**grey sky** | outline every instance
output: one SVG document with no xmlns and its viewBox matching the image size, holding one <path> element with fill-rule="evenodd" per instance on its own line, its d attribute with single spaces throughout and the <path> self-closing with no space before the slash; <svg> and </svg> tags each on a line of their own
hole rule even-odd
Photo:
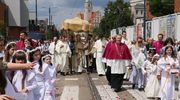
<svg viewBox="0 0 180 100">
<path fill-rule="evenodd" d="M 60 25 L 60 23 L 62 23 L 64 19 L 68 18 L 72 18 L 76 16 L 77 12 L 83 12 L 84 8 L 84 4 L 85 0 L 37 0 L 38 2 L 38 19 L 41 19 L 48 18 L 48 8 L 51 7 L 52 14 L 53 18 L 53 23 L 57 26 L 59 27 Z M 103 14 L 104 9 L 106 6 L 109 0 L 92 0 L 93 6 L 93 10 L 100 10 L 102 13 Z M 35 0 L 29 0 L 29 10 L 31 11 L 35 11 Z M 112 0 L 114 1 L 116 0 Z"/>
</svg>

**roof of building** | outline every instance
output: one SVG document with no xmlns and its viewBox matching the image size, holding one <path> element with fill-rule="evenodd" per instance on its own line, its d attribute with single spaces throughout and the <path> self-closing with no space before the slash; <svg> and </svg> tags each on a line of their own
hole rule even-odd
<svg viewBox="0 0 180 100">
<path fill-rule="evenodd" d="M 135 9 L 144 9 L 144 4 L 136 4 L 135 7 Z"/>
</svg>

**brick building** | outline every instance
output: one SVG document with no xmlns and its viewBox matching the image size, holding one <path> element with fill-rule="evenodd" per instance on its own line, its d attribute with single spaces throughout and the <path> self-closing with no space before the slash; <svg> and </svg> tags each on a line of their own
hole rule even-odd
<svg viewBox="0 0 180 100">
<path fill-rule="evenodd" d="M 180 0 L 174 0 L 174 12 L 176 13 L 180 12 Z"/>
<path fill-rule="evenodd" d="M 91 29 L 96 28 L 94 27 L 99 27 L 99 25 L 101 21 L 102 18 L 101 13 L 99 10 L 95 11 L 93 11 L 93 9 L 92 0 L 85 0 L 84 7 L 84 12 L 81 12 L 77 13 L 77 16 L 84 20 L 87 20 L 91 25 Z"/>
<path fill-rule="evenodd" d="M 99 27 L 100 22 L 102 18 L 100 11 L 92 11 L 89 16 L 89 22 L 91 25 L 91 29 L 96 28 L 94 27 Z M 84 13 L 79 12 L 78 14 L 77 12 L 77 16 L 84 20 L 85 20 L 85 18 Z"/>
</svg>

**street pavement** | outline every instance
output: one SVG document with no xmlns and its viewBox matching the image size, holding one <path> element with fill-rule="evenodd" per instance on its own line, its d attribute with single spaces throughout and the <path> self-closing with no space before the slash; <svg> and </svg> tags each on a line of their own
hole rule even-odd
<svg viewBox="0 0 180 100">
<path fill-rule="evenodd" d="M 64 76 L 60 75 L 57 76 L 56 87 L 56 100 L 152 100 L 147 98 L 144 91 L 140 91 L 136 89 L 132 89 L 131 87 L 133 86 L 127 81 L 124 81 L 122 91 L 118 92 L 119 93 L 114 92 L 108 84 L 108 83 L 105 76 L 98 76 L 98 74 L 96 73 L 86 74 L 88 73 L 83 73 L 79 75 L 68 75 Z M 175 100 L 180 100 L 178 97 L 178 93 L 179 92 L 175 91 Z M 93 86 L 94 88 L 94 89 L 92 88 Z M 98 98 L 95 97 L 100 97 Z"/>
</svg>

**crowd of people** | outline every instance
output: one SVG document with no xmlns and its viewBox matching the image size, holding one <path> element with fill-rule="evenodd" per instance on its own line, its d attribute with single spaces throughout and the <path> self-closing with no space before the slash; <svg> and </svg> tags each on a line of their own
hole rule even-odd
<svg viewBox="0 0 180 100">
<path fill-rule="evenodd" d="M 180 64 L 179 66 L 180 60 L 180 47 L 179 42 L 175 41 L 172 37 L 167 37 L 163 42 L 164 38 L 163 34 L 158 34 L 158 40 L 156 41 L 151 38 L 149 38 L 145 42 L 142 37 L 138 37 L 136 41 L 129 42 L 127 38 L 126 37 L 126 32 L 123 32 L 120 36 L 119 34 L 114 38 L 108 42 L 104 51 L 103 59 L 107 66 L 106 76 L 109 83 L 114 90 L 116 92 L 117 92 L 121 91 L 122 83 L 123 83 L 123 79 L 125 79 L 129 80 L 132 84 L 132 89 L 137 89 L 140 91 L 145 91 L 146 96 L 149 98 L 153 99 L 170 100 L 174 100 L 175 96 L 174 94 L 175 90 L 175 80 L 179 81 L 180 73 Z M 180 89 L 180 83 L 179 85 L 179 91 Z"/>
<path fill-rule="evenodd" d="M 28 37 L 26 32 L 22 32 L 21 34 L 20 32 L 20 40 L 15 42 L 10 42 L 6 44 L 5 45 L 5 41 L 2 36 L 1 38 L 0 36 L 0 58 L 1 62 L 0 69 L 0 74 L 1 79 L 0 86 L 0 100 L 55 100 L 55 94 L 56 90 L 54 86 L 54 85 L 56 78 L 56 70 L 52 63 L 52 57 L 51 55 L 47 53 L 46 48 L 44 49 L 41 48 L 41 45 L 38 46 L 38 41 L 36 41 Z"/>
<path fill-rule="evenodd" d="M 108 82 L 112 89 L 116 92 L 121 91 L 123 80 L 126 79 L 132 83 L 132 88 L 141 91 L 145 91 L 148 98 L 161 98 L 161 100 L 174 100 L 175 83 L 175 79 L 178 79 L 180 76 L 180 43 L 169 37 L 164 40 L 164 36 L 162 34 L 158 34 L 158 40 L 156 41 L 149 37 L 146 42 L 142 37 L 138 37 L 136 41 L 129 41 L 126 36 L 126 32 L 124 30 L 122 34 L 118 34 L 107 38 L 100 34 L 98 36 L 94 36 L 89 34 L 63 34 L 58 37 L 53 37 L 53 39 L 44 41 L 40 40 L 36 40 L 29 38 L 26 32 L 21 32 L 19 41 L 5 43 L 3 37 L 0 37 L 0 76 L 2 80 L 0 83 L 0 99 L 4 100 L 6 98 L 9 100 L 12 98 L 19 100 L 55 100 L 56 89 L 54 85 L 57 75 L 60 74 L 65 76 L 67 75 L 80 74 L 84 72 L 93 73 L 91 72 L 97 71 L 98 76 L 106 76 Z M 180 91 L 180 84 L 179 89 Z"/>
</svg>

